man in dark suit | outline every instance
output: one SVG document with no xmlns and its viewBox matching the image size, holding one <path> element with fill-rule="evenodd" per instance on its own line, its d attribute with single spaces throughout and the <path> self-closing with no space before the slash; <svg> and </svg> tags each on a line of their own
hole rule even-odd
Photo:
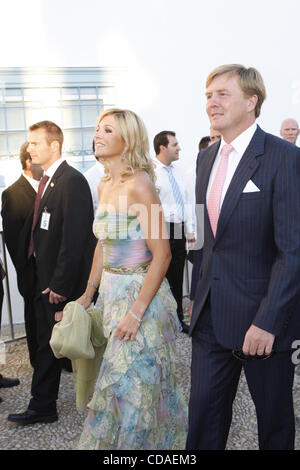
<svg viewBox="0 0 300 470">
<path fill-rule="evenodd" d="M 24 227 L 19 259 L 18 261 L 20 269 L 28 269 L 28 274 L 33 282 L 32 286 L 35 292 L 34 305 L 38 347 L 35 359 L 31 391 L 32 396 L 27 410 L 23 413 L 9 415 L 8 420 L 23 425 L 39 422 L 51 423 L 58 419 L 56 404 L 59 386 L 61 369 L 60 361 L 55 358 L 49 344 L 50 339 L 55 320 L 55 313 L 62 310 L 68 301 L 75 300 L 84 292 L 90 270 L 96 240 L 92 232 L 93 214 L 92 198 L 88 184 L 82 174 L 70 166 L 61 157 L 63 134 L 60 128 L 51 121 L 43 121 L 30 127 L 28 139 L 29 143 L 28 150 L 34 163 L 40 164 L 45 172 L 40 182 L 34 209 L 33 216 L 28 218 Z M 26 245 L 28 255 L 21 260 L 21 256 L 25 251 Z"/>
<path fill-rule="evenodd" d="M 232 408 L 242 367 L 256 408 L 260 449 L 292 449 L 294 445 L 294 417 L 292 391 L 294 371 L 291 355 L 293 339 L 300 338 L 299 297 L 300 261 L 300 152 L 296 147 L 261 130 L 256 124 L 265 95 L 265 87 L 261 76 L 257 70 L 237 65 L 219 66 L 207 78 L 207 112 L 213 128 L 219 130 L 222 135 L 222 140 L 203 151 L 198 162 L 196 186 L 196 203 L 204 205 L 204 244 L 193 274 L 197 279 L 190 329 L 192 340 L 192 366 L 187 449 L 225 449 L 232 415 Z"/>
<path fill-rule="evenodd" d="M 18 255 L 20 234 L 27 218 L 33 209 L 36 195 L 40 178 L 42 177 L 43 171 L 40 165 L 33 164 L 29 153 L 27 152 L 28 142 L 26 142 L 21 146 L 20 153 L 20 161 L 23 169 L 23 173 L 16 182 L 3 191 L 2 196 L 2 207 L 1 211 L 4 237 L 5 243 L 17 273 L 18 288 L 21 294 L 24 298 L 24 307 L 25 327 L 30 360 L 33 367 L 34 359 L 37 347 L 33 305 L 33 291 L 27 289 L 28 277 L 22 270 L 18 269 Z"/>
</svg>

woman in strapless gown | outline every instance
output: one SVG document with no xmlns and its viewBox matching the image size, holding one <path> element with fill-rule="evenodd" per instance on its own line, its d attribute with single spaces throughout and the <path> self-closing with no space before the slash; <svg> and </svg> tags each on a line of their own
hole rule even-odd
<svg viewBox="0 0 300 470">
<path fill-rule="evenodd" d="M 99 119 L 95 137 L 96 154 L 104 163 L 108 175 L 99 185 L 100 200 L 94 223 L 94 232 L 98 242 L 86 291 L 78 301 L 87 308 L 100 282 L 97 304 L 102 316 L 104 334 L 108 341 L 93 396 L 88 405 L 88 414 L 79 443 L 78 449 L 132 449 L 184 449 L 187 431 L 187 408 L 178 386 L 175 367 L 175 340 L 180 328 L 176 311 L 176 303 L 164 276 L 170 260 L 168 240 L 164 238 L 164 221 L 160 210 L 153 216 L 143 215 L 144 210 L 130 210 L 136 204 L 142 205 L 150 213 L 152 206 L 160 204 L 154 185 L 154 174 L 147 147 L 147 135 L 142 121 L 130 110 L 107 110 Z M 119 201 L 126 195 L 129 211 L 121 212 Z M 150 228 L 156 228 L 156 236 L 150 237 Z"/>
</svg>

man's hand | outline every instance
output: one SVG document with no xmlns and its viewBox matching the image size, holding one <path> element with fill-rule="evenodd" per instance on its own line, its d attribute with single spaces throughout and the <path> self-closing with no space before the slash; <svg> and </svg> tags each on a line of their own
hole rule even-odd
<svg viewBox="0 0 300 470">
<path fill-rule="evenodd" d="M 273 345 L 276 336 L 254 325 L 251 325 L 246 334 L 243 345 L 242 350 L 245 355 L 267 355 L 271 354 Z"/>
<path fill-rule="evenodd" d="M 192 313 L 194 304 L 194 300 L 190 300 L 189 308 L 188 313 L 190 318 L 192 317 Z"/>
<path fill-rule="evenodd" d="M 195 234 L 193 233 L 188 233 L 186 237 L 188 242 L 188 248 L 189 250 L 193 249 L 193 248 L 195 245 L 196 241 Z"/>
<path fill-rule="evenodd" d="M 67 298 L 54 292 L 49 288 L 47 288 L 41 293 L 45 295 L 48 294 L 49 294 L 49 303 L 52 304 L 57 304 L 63 302 L 67 300 Z"/>
</svg>

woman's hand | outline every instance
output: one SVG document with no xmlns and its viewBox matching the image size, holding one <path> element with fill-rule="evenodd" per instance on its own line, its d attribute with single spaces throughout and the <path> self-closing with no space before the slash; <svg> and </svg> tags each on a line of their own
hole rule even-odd
<svg viewBox="0 0 300 470">
<path fill-rule="evenodd" d="M 120 340 L 129 340 L 134 341 L 135 339 L 140 325 L 138 321 L 130 315 L 129 311 L 126 315 L 120 322 L 115 330 L 114 335 L 115 336 Z"/>
<path fill-rule="evenodd" d="M 92 300 L 91 297 L 84 293 L 82 296 L 75 301 L 76 302 L 83 306 L 86 310 L 90 305 Z M 55 321 L 58 322 L 62 320 L 63 316 L 63 311 L 59 311 L 55 313 Z"/>
<path fill-rule="evenodd" d="M 86 309 L 91 305 L 92 299 L 90 296 L 85 293 L 80 297 L 75 302 L 80 304 L 81 305 Z"/>
</svg>

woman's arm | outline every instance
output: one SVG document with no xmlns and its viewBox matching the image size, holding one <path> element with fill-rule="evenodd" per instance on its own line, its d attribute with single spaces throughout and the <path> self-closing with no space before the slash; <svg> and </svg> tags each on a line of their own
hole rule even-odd
<svg viewBox="0 0 300 470">
<path fill-rule="evenodd" d="M 102 246 L 100 240 L 99 240 L 96 246 L 94 253 L 92 265 L 89 277 L 85 291 L 82 296 L 75 301 L 84 306 L 84 308 L 88 308 L 100 283 L 102 274 L 103 266 L 103 251 Z"/>
<path fill-rule="evenodd" d="M 135 316 L 141 320 L 146 310 L 159 288 L 167 271 L 171 258 L 170 247 L 160 201 L 154 186 L 146 174 L 139 174 L 135 179 L 134 184 L 130 192 L 129 201 L 133 203 L 130 207 L 130 211 L 136 211 L 137 217 L 139 221 L 147 244 L 152 254 L 152 260 L 138 296 L 131 308 L 133 315 L 129 312 L 119 324 L 114 334 L 120 339 L 126 337 L 134 340 L 139 327 L 139 323 Z"/>
</svg>

